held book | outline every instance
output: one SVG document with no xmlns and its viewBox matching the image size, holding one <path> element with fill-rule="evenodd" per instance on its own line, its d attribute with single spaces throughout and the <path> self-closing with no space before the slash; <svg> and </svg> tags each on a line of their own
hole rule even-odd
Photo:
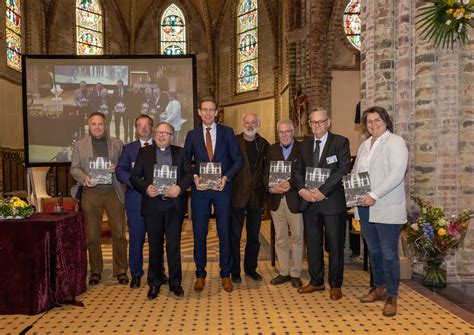
<svg viewBox="0 0 474 335">
<path fill-rule="evenodd" d="M 272 188 L 276 186 L 281 182 L 289 180 L 291 177 L 291 161 L 284 161 L 278 160 L 280 161 L 271 161 L 270 163 L 269 180 L 268 188 Z"/>
<path fill-rule="evenodd" d="M 153 180 L 153 184 L 158 190 L 158 195 L 163 195 L 167 192 L 170 187 L 174 186 L 177 182 L 177 166 L 161 165 L 154 165 Z"/>
<path fill-rule="evenodd" d="M 306 169 L 305 180 L 305 188 L 310 190 L 312 189 L 316 189 L 318 188 L 325 183 L 328 178 L 330 174 L 330 169 L 324 168 L 307 167 Z"/>
<path fill-rule="evenodd" d="M 90 177 L 93 182 L 99 185 L 103 185 L 112 184 L 112 173 L 108 170 L 111 164 L 110 158 L 104 157 L 94 157 L 89 160 Z"/>
<path fill-rule="evenodd" d="M 199 175 L 201 184 L 207 189 L 216 189 L 220 188 L 221 183 L 222 173 L 221 163 L 206 162 L 204 163 L 200 163 L 199 171 Z"/>
<path fill-rule="evenodd" d="M 360 201 L 365 194 L 371 191 L 370 185 L 370 181 L 368 172 L 362 172 L 360 173 L 355 173 L 347 175 L 342 178 L 343 185 L 345 193 L 346 205 L 348 207 L 353 207 L 361 205 Z"/>
</svg>

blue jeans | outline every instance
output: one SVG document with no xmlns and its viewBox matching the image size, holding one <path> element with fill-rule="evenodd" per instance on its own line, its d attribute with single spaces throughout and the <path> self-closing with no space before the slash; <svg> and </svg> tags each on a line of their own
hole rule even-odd
<svg viewBox="0 0 474 335">
<path fill-rule="evenodd" d="M 397 297 L 400 280 L 400 261 L 398 251 L 398 245 L 400 233 L 402 225 L 398 224 L 373 223 L 369 221 L 369 208 L 365 207 L 358 207 L 358 211 L 361 223 L 362 233 L 365 239 L 368 248 L 369 256 L 373 278 L 373 283 L 375 287 L 386 287 L 388 297 Z"/>
</svg>

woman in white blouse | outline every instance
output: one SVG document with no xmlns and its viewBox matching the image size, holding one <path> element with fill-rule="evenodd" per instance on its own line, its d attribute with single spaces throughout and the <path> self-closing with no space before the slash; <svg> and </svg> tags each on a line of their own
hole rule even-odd
<svg viewBox="0 0 474 335">
<path fill-rule="evenodd" d="M 387 111 L 380 107 L 372 107 L 364 111 L 361 122 L 363 127 L 371 136 L 361 144 L 352 173 L 369 172 L 371 191 L 362 198 L 360 207 L 357 207 L 356 212 L 361 222 L 362 232 L 368 247 L 374 286 L 367 294 L 360 298 L 361 303 L 369 303 L 384 299 L 383 316 L 394 316 L 397 311 L 397 300 L 400 278 L 400 263 L 398 251 L 398 242 L 402 225 L 407 221 L 404 176 L 407 168 L 408 152 L 405 142 L 402 137 L 393 134 L 393 123 Z"/>
</svg>

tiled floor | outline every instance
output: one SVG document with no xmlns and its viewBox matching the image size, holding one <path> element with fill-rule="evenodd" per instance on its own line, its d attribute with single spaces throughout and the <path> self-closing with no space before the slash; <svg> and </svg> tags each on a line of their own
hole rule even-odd
<svg viewBox="0 0 474 335">
<path fill-rule="evenodd" d="M 199 334 L 309 334 L 313 333 L 336 334 L 460 334 L 474 334 L 474 326 L 456 315 L 456 309 L 445 309 L 450 304 L 438 297 L 436 303 L 414 290 L 416 283 L 401 284 L 399 303 L 399 314 L 394 319 L 381 316 L 383 302 L 362 305 L 357 298 L 368 290 L 369 275 L 357 265 L 347 266 L 345 273 L 344 298 L 335 302 L 330 300 L 327 291 L 304 295 L 297 294 L 291 285 L 273 286 L 268 282 L 276 275 L 276 270 L 272 268 L 266 250 L 261 251 L 264 259 L 259 264 L 259 270 L 265 279 L 261 282 L 254 282 L 244 276 L 242 284 L 235 286 L 234 292 L 226 293 L 221 288 L 215 248 L 210 248 L 210 258 L 214 260 L 208 264 L 208 275 L 204 292 L 194 293 L 194 263 L 189 258 L 192 247 L 183 247 L 183 277 L 184 297 L 178 299 L 163 286 L 157 300 L 151 301 L 146 300 L 147 286 L 136 290 L 117 284 L 115 280 L 105 273 L 101 284 L 91 288 L 79 298 L 86 307 L 63 306 L 37 316 L 9 315 L 0 316 L 0 334 L 17 334 L 26 327 L 34 323 L 28 334 L 178 334 L 182 333 Z M 110 268 L 110 245 L 105 245 L 106 266 Z M 183 231 L 183 246 L 192 238 L 189 231 Z M 211 230 L 209 237 L 215 236 L 215 231 Z M 302 278 L 306 282 L 308 278 L 306 272 Z"/>
</svg>

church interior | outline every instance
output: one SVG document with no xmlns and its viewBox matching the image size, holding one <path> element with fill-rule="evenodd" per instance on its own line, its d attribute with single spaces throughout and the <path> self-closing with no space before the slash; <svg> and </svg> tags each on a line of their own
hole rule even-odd
<svg viewBox="0 0 474 335">
<path fill-rule="evenodd" d="M 241 134 L 243 114 L 253 112 L 261 119 L 259 134 L 271 144 L 278 141 L 277 122 L 288 118 L 294 123 L 296 139 L 312 135 L 307 118 L 312 111 L 326 109 L 331 120 L 330 131 L 349 138 L 351 156 L 355 156 L 365 137 L 360 121 L 361 112 L 372 106 L 384 107 L 393 119 L 394 132 L 405 140 L 409 152 L 408 167 L 404 179 L 409 217 L 416 209 L 414 198 L 421 198 L 443 208 L 446 218 L 455 217 L 464 210 L 474 210 L 474 32 L 468 27 L 471 40 L 456 40 L 450 45 L 438 45 L 424 36 L 418 27 L 420 10 L 432 2 L 421 0 L 34 0 L 7 0 L 0 21 L 0 54 L 0 131 L 0 196 L 18 195 L 29 196 L 29 172 L 24 163 L 28 152 L 25 133 L 26 101 L 31 98 L 23 89 L 30 79 L 20 56 L 95 58 L 174 57 L 193 56 L 194 101 L 185 104 L 197 122 L 197 102 L 204 97 L 213 95 L 218 103 L 219 121 Z M 193 234 L 190 213 L 184 221 L 181 243 L 184 297 L 177 298 L 164 287 L 156 300 L 147 301 L 145 286 L 137 290 L 116 283 L 112 275 L 112 247 L 105 216 L 102 237 L 104 264 L 103 282 L 89 287 L 71 304 L 61 304 L 35 315 L 0 313 L 0 333 L 5 334 L 179 334 L 183 333 L 270 334 L 474 334 L 474 222 L 472 216 L 462 244 L 443 259 L 447 284 L 443 287 L 427 287 L 423 285 L 424 264 L 415 258 L 403 234 L 399 245 L 402 273 L 398 314 L 390 319 L 380 314 L 381 304 L 369 305 L 359 303 L 359 298 L 370 288 L 371 278 L 358 222 L 349 213 L 346 239 L 343 299 L 331 301 L 327 293 L 298 294 L 290 285 L 271 286 L 270 280 L 279 273 L 274 263 L 274 244 L 271 218 L 266 208 L 259 237 L 261 245 L 258 268 L 264 281 L 256 282 L 245 278 L 230 294 L 221 290 L 219 279 L 219 243 L 214 219 L 211 220 L 208 236 L 208 283 L 204 292 L 194 292 Z M 69 196 L 74 182 L 66 164 L 51 164 L 44 171 L 44 197 Z M 59 97 L 54 81 L 43 88 L 49 99 Z M 304 260 L 302 282 L 308 282 L 307 264 Z M 152 82 L 157 78 L 142 76 L 139 83 Z M 173 85 L 179 97 L 185 83 Z M 111 134 L 125 132 L 111 123 Z M 26 129 L 30 132 L 41 124 L 30 123 Z M 72 95 L 63 94 L 62 99 L 73 99 Z M 240 250 L 245 248 L 245 231 Z M 466 6 L 474 11 L 472 0 Z M 148 243 L 143 254 L 148 255 Z"/>
</svg>

